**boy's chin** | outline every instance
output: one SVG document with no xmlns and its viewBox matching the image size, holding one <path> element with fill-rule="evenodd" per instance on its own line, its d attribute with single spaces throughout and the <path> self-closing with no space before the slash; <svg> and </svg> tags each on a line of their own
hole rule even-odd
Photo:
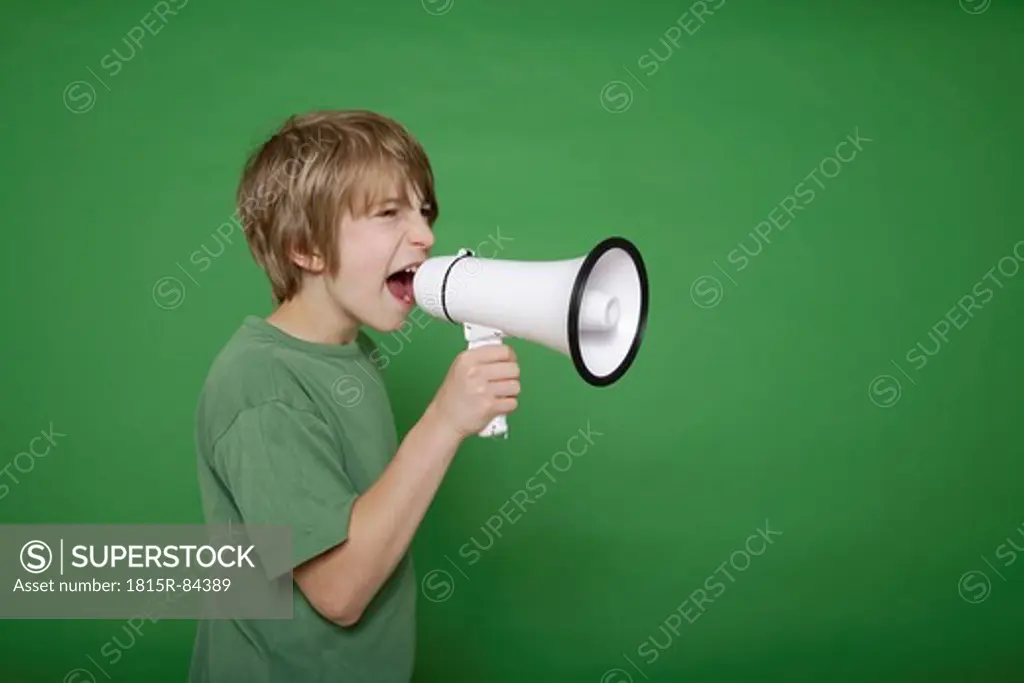
<svg viewBox="0 0 1024 683">
<path fill-rule="evenodd" d="M 387 333 L 393 332 L 399 330 L 406 321 L 413 309 L 413 305 L 403 306 L 399 301 L 392 299 L 389 306 L 383 307 L 377 313 L 373 320 L 366 323 L 372 328 L 380 332 Z"/>
<path fill-rule="evenodd" d="M 383 333 L 391 333 L 399 330 L 404 321 L 404 317 L 402 320 L 395 322 L 370 325 L 376 331 Z"/>
</svg>

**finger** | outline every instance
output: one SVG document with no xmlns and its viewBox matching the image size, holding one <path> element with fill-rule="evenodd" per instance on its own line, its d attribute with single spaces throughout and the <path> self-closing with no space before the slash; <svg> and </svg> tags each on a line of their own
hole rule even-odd
<svg viewBox="0 0 1024 683">
<path fill-rule="evenodd" d="M 520 369 L 518 364 L 514 362 L 497 362 L 479 366 L 479 376 L 488 381 L 496 381 L 512 379 L 518 379 L 520 376 Z"/>
<path fill-rule="evenodd" d="M 514 361 L 516 357 L 514 350 L 510 346 L 503 344 L 488 344 L 474 349 L 469 352 L 476 362 L 485 363 L 492 363 L 506 361 Z"/>
<path fill-rule="evenodd" d="M 521 387 L 518 380 L 506 380 L 493 382 L 489 385 L 494 396 L 501 398 L 514 397 L 519 395 Z"/>
<path fill-rule="evenodd" d="M 504 398 L 496 400 L 494 407 L 496 414 L 502 415 L 510 413 L 517 409 L 518 403 L 517 399 L 513 398 Z"/>
</svg>

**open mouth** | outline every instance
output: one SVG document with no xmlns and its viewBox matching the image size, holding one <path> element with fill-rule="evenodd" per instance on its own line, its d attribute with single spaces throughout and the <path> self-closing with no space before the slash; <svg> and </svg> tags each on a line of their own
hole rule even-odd
<svg viewBox="0 0 1024 683">
<path fill-rule="evenodd" d="M 412 304 L 414 300 L 414 292 L 413 283 L 415 273 L 419 266 L 418 262 L 393 273 L 387 277 L 386 282 L 388 289 L 393 296 L 404 304 Z"/>
</svg>

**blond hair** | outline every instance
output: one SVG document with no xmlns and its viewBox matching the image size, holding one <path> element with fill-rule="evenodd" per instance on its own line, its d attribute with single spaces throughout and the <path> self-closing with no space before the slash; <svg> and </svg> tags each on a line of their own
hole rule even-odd
<svg viewBox="0 0 1024 683">
<path fill-rule="evenodd" d="M 430 161 L 422 147 L 399 122 L 365 109 L 340 111 L 320 111 L 292 117 L 248 158 L 236 193 L 237 210 L 252 256 L 270 279 L 274 301 L 279 305 L 298 293 L 302 280 L 302 268 L 294 262 L 293 254 L 320 255 L 329 274 L 338 274 L 338 227 L 343 216 L 364 217 L 389 194 L 397 189 L 400 201 L 408 201 L 405 190 L 411 186 L 427 207 L 427 220 L 432 226 L 439 213 Z"/>
</svg>

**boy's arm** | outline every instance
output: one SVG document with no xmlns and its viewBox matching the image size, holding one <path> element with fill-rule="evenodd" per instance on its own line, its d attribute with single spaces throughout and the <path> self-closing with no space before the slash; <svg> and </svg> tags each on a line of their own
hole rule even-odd
<svg viewBox="0 0 1024 683">
<path fill-rule="evenodd" d="M 407 551 L 414 535 L 439 487 L 463 437 L 445 426 L 433 404 L 417 424 L 410 430 L 380 478 L 353 503 L 346 541 L 297 567 L 292 576 L 312 606 L 327 619 L 346 627 L 356 624 L 367 606 Z"/>
<path fill-rule="evenodd" d="M 325 617 L 343 626 L 353 626 L 407 551 L 413 537 L 426 512 L 461 441 L 469 435 L 479 431 L 497 414 L 507 414 L 517 407 L 519 369 L 514 351 L 507 345 L 491 345 L 463 352 L 456 358 L 436 396 L 421 419 L 409 432 L 380 478 L 353 503 L 345 541 L 298 566 L 293 573 L 293 578 L 314 608 Z"/>
</svg>

